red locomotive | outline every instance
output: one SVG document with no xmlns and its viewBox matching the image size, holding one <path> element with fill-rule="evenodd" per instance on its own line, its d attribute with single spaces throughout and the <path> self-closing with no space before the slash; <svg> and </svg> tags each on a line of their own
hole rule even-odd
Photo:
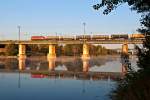
<svg viewBox="0 0 150 100">
<path fill-rule="evenodd" d="M 47 39 L 43 36 L 33 36 L 32 35 L 31 40 L 44 40 Z"/>
</svg>

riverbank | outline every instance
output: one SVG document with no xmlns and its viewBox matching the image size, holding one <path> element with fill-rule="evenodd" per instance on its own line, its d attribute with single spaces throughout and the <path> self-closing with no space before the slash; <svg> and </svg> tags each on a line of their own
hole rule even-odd
<svg viewBox="0 0 150 100">
<path fill-rule="evenodd" d="M 99 56 L 90 56 L 90 59 L 94 59 L 97 58 L 95 59 L 100 58 L 106 59 L 107 58 L 112 58 L 117 59 L 115 58 L 120 58 L 120 55 L 101 55 Z M 79 56 L 60 56 L 53 59 L 60 61 L 58 60 L 64 60 L 64 59 L 68 60 L 81 59 L 83 59 Z M 29 59 L 40 60 L 47 59 L 47 56 L 30 56 L 26 58 Z M 13 58 L 16 59 L 19 57 L 17 56 L 0 56 L 1 59 L 9 58 Z M 129 57 L 131 58 L 138 58 L 134 55 L 132 56 Z"/>
</svg>

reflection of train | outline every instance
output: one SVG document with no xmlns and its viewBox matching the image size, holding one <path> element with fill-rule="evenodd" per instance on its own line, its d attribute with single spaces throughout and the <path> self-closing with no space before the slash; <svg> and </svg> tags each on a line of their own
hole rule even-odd
<svg viewBox="0 0 150 100">
<path fill-rule="evenodd" d="M 144 39 L 144 35 L 140 34 L 129 34 L 131 35 L 125 34 L 114 34 L 110 35 L 84 35 L 70 36 L 33 36 L 32 35 L 31 40 L 107 40 L 111 39 L 115 40 L 126 39 Z"/>
</svg>

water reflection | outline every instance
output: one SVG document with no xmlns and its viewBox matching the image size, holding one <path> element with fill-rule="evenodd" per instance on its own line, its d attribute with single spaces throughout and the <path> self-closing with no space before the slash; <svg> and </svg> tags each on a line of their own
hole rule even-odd
<svg viewBox="0 0 150 100">
<path fill-rule="evenodd" d="M 89 59 L 82 59 L 83 63 L 83 72 L 88 72 L 89 70 L 90 64 L 89 63 Z"/>
<path fill-rule="evenodd" d="M 104 66 L 105 69 L 110 68 L 110 66 L 106 65 L 108 66 L 104 65 L 109 62 L 110 63 L 112 62 L 113 64 L 113 59 L 107 58 L 108 59 L 100 58 L 85 59 L 77 58 L 68 58 L 67 60 L 65 59 L 59 58 L 61 59 L 48 59 L 44 58 L 40 59 L 36 58 L 28 58 L 24 59 L 23 58 L 19 59 L 5 59 L 6 62 L 4 64 L 5 68 L 4 68 L 6 71 L 6 67 L 11 71 L 18 70 L 22 73 L 23 72 L 27 72 L 31 73 L 31 77 L 34 78 L 62 78 L 62 79 L 66 78 L 70 78 L 80 80 L 96 80 L 107 79 L 109 78 L 115 80 L 119 78 L 120 77 L 121 67 L 119 72 L 104 71 L 98 70 L 95 72 L 92 68 L 97 67 L 95 68 L 101 69 L 101 66 Z M 115 67 L 116 66 L 112 66 L 114 70 Z M 9 68 L 8 65 L 11 65 Z M 18 64 L 18 67 L 17 66 Z"/>
<path fill-rule="evenodd" d="M 117 74 L 122 72 L 124 75 L 126 72 L 126 66 L 125 68 L 124 64 L 116 65 L 115 66 L 114 61 L 117 61 L 118 57 L 117 59 L 113 57 L 112 58 L 110 57 L 104 58 L 106 57 L 99 58 L 83 59 L 76 57 L 78 58 L 64 58 L 52 59 L 42 58 L 33 57 L 29 58 L 7 58 L 3 58 L 5 59 L 0 58 L 0 68 L 6 70 L 14 71 L 14 70 L 25 71 L 36 72 L 41 73 L 39 72 L 43 73 L 43 72 L 47 74 L 48 75 L 33 75 L 33 77 L 39 77 L 43 78 L 47 76 L 64 77 L 66 76 L 69 77 L 81 79 L 80 78 L 88 79 L 92 78 L 94 80 L 98 79 L 111 77 L 112 79 L 113 74 Z M 114 72 L 112 72 L 112 69 L 114 69 Z M 117 66 L 118 68 L 116 71 Z M 118 61 L 117 63 L 119 63 Z M 118 67 L 119 65 L 120 67 Z M 101 71 L 101 75 L 100 73 Z M 98 74 L 99 72 L 99 76 Z M 105 72 L 105 76 L 104 74 Z"/>
<path fill-rule="evenodd" d="M 49 58 L 48 59 L 48 70 L 50 71 L 54 71 L 55 69 L 55 59 Z"/>
<path fill-rule="evenodd" d="M 93 58 L 89 59 L 73 58 L 64 58 L 52 59 L 40 58 L 33 57 L 29 58 L 25 58 L 27 59 L 20 58 L 16 59 L 18 58 L 0 58 L 0 69 L 11 70 L 16 70 L 18 69 L 23 71 L 24 70 L 28 70 L 45 71 L 57 71 L 59 70 L 64 71 L 81 72 L 91 72 L 95 71 L 99 72 L 101 71 L 112 72 L 112 71 L 114 68 L 114 72 L 119 72 L 124 71 L 123 66 L 121 69 L 121 65 L 114 65 L 115 64 L 114 61 L 116 61 L 116 64 L 119 64 L 119 60 L 117 63 L 117 60 L 113 58 Z M 118 67 L 117 66 L 120 66 L 120 71 L 119 69 L 115 69 Z M 112 67 L 113 67 L 113 69 L 109 69 Z"/>
<path fill-rule="evenodd" d="M 0 99 L 5 100 L 16 100 L 21 98 L 23 100 L 32 100 L 34 95 L 34 99 L 39 100 L 67 100 L 65 99 L 74 100 L 95 100 L 97 99 L 107 100 L 109 99 L 105 96 L 113 89 L 111 88 L 115 88 L 115 80 L 119 79 L 121 75 L 121 70 L 123 73 L 125 69 L 122 69 L 121 63 L 119 58 L 112 57 L 106 57 L 108 58 L 103 57 L 99 58 L 84 59 L 78 58 L 67 58 L 47 59 L 47 57 L 40 58 L 42 57 L 31 57 L 29 58 L 24 59 L 12 58 L 0 58 L 0 83 L 1 81 L 0 90 Z M 96 67 L 96 71 L 92 70 Z M 114 72 L 111 70 L 114 69 Z"/>
<path fill-rule="evenodd" d="M 85 80 L 62 79 L 57 79 L 49 78 L 39 79 L 31 78 L 30 75 L 22 73 L 20 76 L 20 78 L 18 78 L 18 74 L 14 73 L 9 73 L 5 74 L 5 79 L 0 79 L 1 84 L 0 87 L 0 99 L 5 100 L 28 100 L 34 100 L 32 99 L 41 100 L 67 100 L 65 99 L 74 100 L 96 100 L 96 98 L 101 100 L 108 100 L 107 94 L 115 87 L 115 82 L 106 80 L 97 81 Z M 0 75 L 1 77 L 1 73 Z M 17 81 L 18 79 L 18 83 Z M 18 88 L 17 86 L 18 84 Z"/>
<path fill-rule="evenodd" d="M 26 58 L 18 58 L 18 64 L 19 62 L 18 66 L 19 70 L 25 70 L 26 66 Z"/>
<path fill-rule="evenodd" d="M 10 70 L 13 69 L 18 69 L 18 62 L 16 58 L 0 58 L 0 69 Z"/>
</svg>

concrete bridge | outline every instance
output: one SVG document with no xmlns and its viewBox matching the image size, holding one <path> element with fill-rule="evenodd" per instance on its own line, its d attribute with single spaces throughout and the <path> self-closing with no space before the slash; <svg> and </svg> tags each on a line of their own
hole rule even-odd
<svg viewBox="0 0 150 100">
<path fill-rule="evenodd" d="M 129 44 L 139 44 L 143 43 L 143 40 L 141 39 L 130 39 L 126 40 L 122 39 L 110 39 L 108 40 L 85 40 L 87 41 L 81 40 L 40 40 L 42 41 L 37 40 L 31 41 L 33 40 L 20 40 L 22 41 L 14 40 L 6 40 L 4 41 L 0 40 L 0 44 L 82 44 L 86 42 L 88 44 L 122 44 L 126 42 Z"/>
<path fill-rule="evenodd" d="M 49 52 L 47 56 L 49 60 L 51 58 L 56 58 L 55 45 L 58 44 L 83 44 L 83 51 L 82 58 L 86 59 L 89 58 L 90 58 L 89 52 L 89 48 L 88 44 L 122 44 L 122 52 L 127 54 L 128 52 L 128 44 L 142 44 L 143 42 L 143 40 L 141 39 L 125 39 L 127 40 L 123 39 L 110 39 L 108 40 L 85 40 L 87 41 L 83 40 L 58 40 L 60 41 L 56 40 L 45 40 L 37 41 L 39 40 L 35 41 L 37 40 L 33 41 L 29 40 L 24 41 L 12 40 L 0 41 L 0 44 L 18 44 L 19 46 L 19 55 L 18 53 L 19 58 L 26 58 L 26 45 L 31 44 L 36 44 L 34 45 L 43 44 L 49 45 Z"/>
</svg>

